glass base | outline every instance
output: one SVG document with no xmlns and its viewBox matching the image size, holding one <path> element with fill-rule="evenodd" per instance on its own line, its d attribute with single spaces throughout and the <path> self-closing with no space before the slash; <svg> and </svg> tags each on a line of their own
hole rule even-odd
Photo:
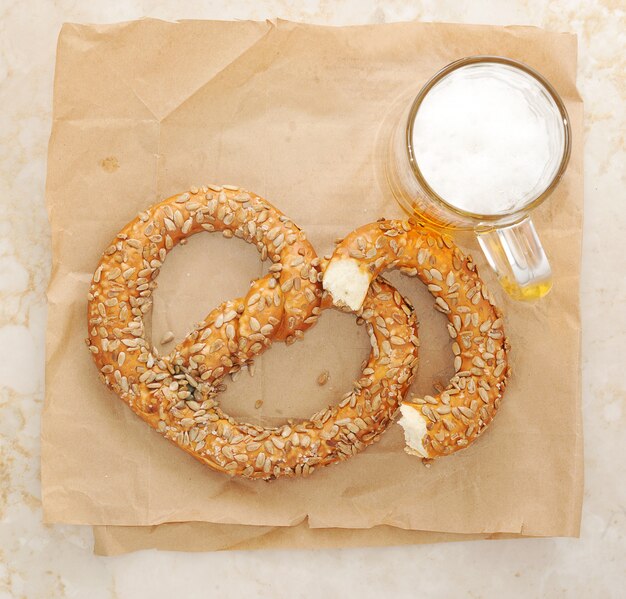
<svg viewBox="0 0 626 599">
<path fill-rule="evenodd" d="M 502 277 L 499 282 L 508 295 L 514 299 L 520 301 L 533 301 L 541 298 L 547 295 L 553 287 L 551 279 L 522 287 L 507 277 Z"/>
</svg>

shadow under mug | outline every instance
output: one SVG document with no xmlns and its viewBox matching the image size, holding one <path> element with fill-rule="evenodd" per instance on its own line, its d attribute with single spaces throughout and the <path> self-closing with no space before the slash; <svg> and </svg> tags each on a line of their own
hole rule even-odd
<svg viewBox="0 0 626 599">
<path fill-rule="evenodd" d="M 552 287 L 551 267 L 530 216 L 531 212 L 548 198 L 560 181 L 568 164 L 571 147 L 571 133 L 568 114 L 558 93 L 544 77 L 528 66 L 515 60 L 496 56 L 472 56 L 453 62 L 434 75 L 424 86 L 392 129 L 385 165 L 385 175 L 392 193 L 404 211 L 435 227 L 473 231 L 489 264 L 496 274 L 501 285 L 510 296 L 519 300 L 534 300 L 546 295 Z M 426 96 L 440 82 L 459 68 L 484 64 L 492 64 L 520 70 L 535 81 L 539 94 L 545 94 L 544 98 L 553 100 L 557 110 L 563 139 L 562 152 L 558 167 L 542 188 L 519 208 L 512 211 L 493 214 L 480 214 L 465 211 L 455 206 L 439 195 L 427 182 L 416 159 L 413 144 L 413 127 L 418 112 Z"/>
</svg>

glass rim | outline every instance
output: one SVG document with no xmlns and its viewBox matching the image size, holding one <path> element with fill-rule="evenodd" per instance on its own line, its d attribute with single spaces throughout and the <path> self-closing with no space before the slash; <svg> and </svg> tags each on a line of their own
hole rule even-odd
<svg viewBox="0 0 626 599">
<path fill-rule="evenodd" d="M 463 58 L 455 61 L 442 68 L 427 81 L 414 99 L 410 109 L 406 126 L 406 146 L 408 154 L 408 159 L 413 173 L 421 187 L 433 201 L 440 204 L 444 208 L 464 217 L 483 222 L 495 222 L 505 218 L 509 221 L 523 218 L 531 210 L 539 206 L 555 189 L 565 173 L 571 153 L 571 130 L 569 116 L 563 101 L 551 83 L 538 72 L 529 66 L 519 61 L 506 57 L 491 55 L 476 55 Z M 424 99 L 434 86 L 451 73 L 462 67 L 480 63 L 493 63 L 506 65 L 520 70 L 531 76 L 542 85 L 554 101 L 559 111 L 563 127 L 564 141 L 563 153 L 558 169 L 548 185 L 540 194 L 515 211 L 501 214 L 480 214 L 461 209 L 449 203 L 443 198 L 429 185 L 418 166 L 414 153 L 412 138 L 415 118 Z"/>
</svg>

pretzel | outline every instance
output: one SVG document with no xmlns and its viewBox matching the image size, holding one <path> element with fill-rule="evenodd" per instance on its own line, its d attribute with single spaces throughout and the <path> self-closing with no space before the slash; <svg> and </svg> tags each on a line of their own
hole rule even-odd
<svg viewBox="0 0 626 599">
<path fill-rule="evenodd" d="M 477 272 L 472 258 L 463 254 L 449 236 L 440 234 L 412 220 L 407 221 L 383 220 L 363 226 L 348 235 L 336 248 L 323 273 L 323 287 L 331 293 L 335 305 L 346 305 L 355 310 L 359 308 L 372 280 L 385 269 L 398 268 L 405 274 L 419 278 L 435 298 L 435 309 L 448 317 L 447 327 L 453 344 L 455 374 L 443 391 L 434 396 L 414 397 L 402 402 L 400 423 L 404 429 L 408 452 L 428 459 L 450 454 L 469 445 L 481 434 L 493 419 L 499 407 L 509 373 L 507 354 L 509 346 L 504 334 L 502 317 Z"/>
<path fill-rule="evenodd" d="M 238 422 L 220 410 L 216 398 L 225 375 L 235 371 L 267 349 L 274 340 L 294 341 L 316 322 L 322 308 L 322 290 L 318 278 L 320 262 L 301 229 L 261 197 L 232 186 L 209 186 L 176 195 L 148 209 L 124 227 L 105 251 L 93 277 L 88 296 L 89 347 L 104 383 L 119 395 L 136 414 L 171 441 L 213 469 L 233 475 L 264 479 L 309 474 L 317 468 L 345 459 L 374 442 L 389 425 L 412 380 L 417 363 L 417 324 L 410 305 L 385 280 L 374 281 L 358 318 L 368 326 L 373 350 L 360 378 L 338 404 L 316 414 L 306 421 L 269 428 Z M 145 337 L 143 317 L 149 311 L 156 278 L 169 251 L 184 239 L 200 231 L 220 231 L 227 237 L 236 236 L 256 245 L 263 259 L 271 258 L 270 274 L 253 282 L 246 296 L 225 302 L 213 310 L 168 356 L 160 356 Z M 376 324 L 381 318 L 388 326 L 382 333 Z"/>
</svg>

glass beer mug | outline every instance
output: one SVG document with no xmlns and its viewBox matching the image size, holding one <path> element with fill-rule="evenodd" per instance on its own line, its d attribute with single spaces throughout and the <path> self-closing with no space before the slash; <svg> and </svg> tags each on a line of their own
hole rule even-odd
<svg viewBox="0 0 626 599">
<path fill-rule="evenodd" d="M 515 299 L 529 300 L 543 297 L 552 287 L 550 265 L 531 219 L 531 211 L 548 198 L 565 172 L 570 154 L 570 124 L 564 104 L 550 83 L 528 66 L 504 57 L 476 56 L 459 60 L 443 68 L 426 83 L 393 130 L 385 168 L 387 180 L 394 196 L 405 211 L 436 227 L 474 231 L 480 246 L 504 289 Z"/>
</svg>

